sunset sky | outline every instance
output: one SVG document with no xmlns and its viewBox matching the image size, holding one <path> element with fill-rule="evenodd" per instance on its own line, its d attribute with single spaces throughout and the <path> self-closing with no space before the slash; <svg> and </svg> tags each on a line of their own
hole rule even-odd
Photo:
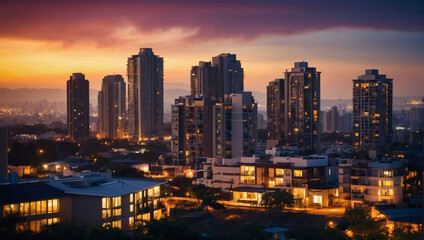
<svg viewBox="0 0 424 240">
<path fill-rule="evenodd" d="M 424 96 L 424 1 L 342 1 L 336 0 L 302 1 L 109 1 L 22 1 L 0 1 L 0 87 L 15 88 L 64 88 L 71 72 L 85 72 L 91 88 L 99 89 L 102 77 L 109 74 L 122 74 L 126 80 L 126 61 L 129 56 L 137 53 L 139 48 L 153 48 L 154 52 L 164 58 L 165 88 L 172 83 L 183 83 L 188 85 L 190 67 L 221 53 L 236 53 L 245 71 L 245 90 L 265 91 L 269 81 L 283 77 L 284 69 L 290 69 L 295 61 L 306 61 L 322 73 L 321 91 L 323 98 L 350 98 L 352 94 L 352 80 L 369 68 L 376 68 L 394 80 L 394 96 Z"/>
</svg>

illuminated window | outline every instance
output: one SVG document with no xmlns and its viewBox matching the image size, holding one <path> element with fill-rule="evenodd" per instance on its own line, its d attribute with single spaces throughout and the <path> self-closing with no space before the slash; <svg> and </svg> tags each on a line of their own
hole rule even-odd
<svg viewBox="0 0 424 240">
<path fill-rule="evenodd" d="M 391 180 L 385 181 L 387 180 L 379 180 L 379 186 L 382 187 L 393 187 L 393 181 Z"/>
<path fill-rule="evenodd" d="M 294 188 L 293 191 L 293 196 L 296 198 L 304 198 L 305 196 L 305 189 L 300 189 Z"/>
<path fill-rule="evenodd" d="M 52 213 L 53 211 L 53 200 L 48 200 L 47 205 L 47 209 L 48 213 Z"/>
<path fill-rule="evenodd" d="M 313 198 L 313 202 L 314 204 L 318 204 L 322 205 L 322 196 L 320 196 L 314 195 Z"/>
<path fill-rule="evenodd" d="M 378 193 L 379 196 L 393 196 L 393 190 L 391 189 L 387 190 L 383 189 L 380 189 Z"/>
<path fill-rule="evenodd" d="M 384 170 L 386 171 L 383 171 L 383 176 L 386 177 L 392 177 L 393 176 L 393 172 L 388 170 Z"/>
<path fill-rule="evenodd" d="M 121 220 L 116 220 L 118 221 L 112 221 L 112 227 L 115 228 L 121 228 Z"/>
<path fill-rule="evenodd" d="M 36 202 L 31 202 L 30 205 L 30 211 L 31 215 L 36 215 L 37 213 L 37 207 Z"/>
<path fill-rule="evenodd" d="M 102 218 L 105 219 L 106 219 L 111 217 L 111 210 L 109 209 L 103 209 L 102 212 Z"/>
<path fill-rule="evenodd" d="M 134 210 L 134 205 L 132 203 L 130 206 L 130 212 L 133 212 Z"/>
<path fill-rule="evenodd" d="M 110 198 L 105 197 L 107 198 L 102 198 L 102 207 L 103 209 L 110 208 Z"/>
<path fill-rule="evenodd" d="M 153 188 L 153 192 L 154 192 L 153 196 L 155 197 L 159 197 L 160 195 L 160 186 L 157 186 Z"/>
<path fill-rule="evenodd" d="M 275 178 L 275 185 L 280 186 L 284 185 L 284 179 L 282 178 Z"/>
<path fill-rule="evenodd" d="M 40 201 L 41 203 L 41 214 L 43 214 L 47 213 L 47 201 Z"/>
<path fill-rule="evenodd" d="M 53 207 L 53 212 L 58 212 L 59 210 L 59 200 L 57 199 L 53 199 L 53 203 L 52 201 Z"/>
<path fill-rule="evenodd" d="M 157 210 L 155 211 L 154 212 L 154 218 L 155 220 L 159 220 L 161 217 L 161 210 Z"/>
<path fill-rule="evenodd" d="M 113 204 L 113 207 L 120 207 L 121 205 L 121 198 L 120 196 L 118 197 L 113 197 L 112 200 Z"/>
<path fill-rule="evenodd" d="M 240 181 L 241 183 L 250 184 L 254 184 L 255 182 L 255 177 L 251 176 L 242 176 L 240 177 Z"/>
<path fill-rule="evenodd" d="M 129 226 L 133 226 L 134 224 L 134 217 L 129 217 Z"/>
<path fill-rule="evenodd" d="M 279 176 L 283 176 L 284 174 L 284 169 L 281 169 L 277 168 L 276 171 L 276 175 Z"/>
<path fill-rule="evenodd" d="M 134 202 L 134 194 L 130 194 L 130 201 L 131 203 Z"/>
<path fill-rule="evenodd" d="M 268 171 L 270 179 L 271 178 L 275 177 L 274 176 L 274 168 L 269 168 Z"/>
<path fill-rule="evenodd" d="M 30 203 L 20 203 L 20 215 L 23 216 L 27 216 L 31 213 L 29 212 L 30 210 Z"/>
<path fill-rule="evenodd" d="M 252 176 L 254 176 L 255 172 L 255 167 L 253 166 L 242 166 L 240 167 L 241 171 L 241 174 Z"/>
<path fill-rule="evenodd" d="M 120 216 L 121 214 L 121 208 L 115 208 L 117 209 L 113 209 L 113 213 L 112 216 Z"/>
<path fill-rule="evenodd" d="M 303 175 L 303 174 L 302 170 L 294 170 L 293 173 L 294 177 L 302 177 Z"/>
</svg>

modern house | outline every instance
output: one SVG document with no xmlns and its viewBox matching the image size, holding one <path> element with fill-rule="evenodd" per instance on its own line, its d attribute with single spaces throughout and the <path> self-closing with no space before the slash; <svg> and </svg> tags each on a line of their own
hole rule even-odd
<svg viewBox="0 0 424 240">
<path fill-rule="evenodd" d="M 140 221 L 148 221 L 152 219 L 159 219 L 166 214 L 165 206 L 161 200 L 160 187 L 167 182 L 141 179 L 112 178 L 109 172 L 104 173 L 83 172 L 76 176 L 57 179 L 47 179 L 11 184 L 0 185 L 0 209 L 3 217 L 7 217 L 9 213 L 15 213 L 22 217 L 21 222 L 18 226 L 20 230 L 26 230 L 39 231 L 41 226 L 64 220 L 74 220 L 86 222 L 87 224 L 117 227 L 127 231 L 132 228 Z"/>
</svg>

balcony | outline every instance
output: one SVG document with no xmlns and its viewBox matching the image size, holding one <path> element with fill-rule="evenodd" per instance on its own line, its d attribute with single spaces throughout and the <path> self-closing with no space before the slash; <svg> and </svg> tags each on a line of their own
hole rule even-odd
<svg viewBox="0 0 424 240">
<path fill-rule="evenodd" d="M 362 199 L 360 200 L 364 199 L 364 193 L 353 193 L 353 191 L 351 195 L 352 199 Z"/>
</svg>

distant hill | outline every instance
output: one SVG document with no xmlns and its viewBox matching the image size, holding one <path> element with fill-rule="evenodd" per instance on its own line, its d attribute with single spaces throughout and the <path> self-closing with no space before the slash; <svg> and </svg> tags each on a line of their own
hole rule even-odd
<svg viewBox="0 0 424 240">
<path fill-rule="evenodd" d="M 10 89 L 6 88 L 0 88 L 0 103 L 24 102 L 28 101 L 29 102 L 35 102 L 39 101 L 44 100 L 55 102 L 66 102 L 66 89 L 54 89 L 42 88 L 38 89 L 30 88 Z M 97 105 L 97 97 L 98 91 L 90 88 L 90 102 L 93 106 Z"/>
<path fill-rule="evenodd" d="M 0 104 L 7 105 L 7 103 L 26 102 L 35 102 L 45 100 L 55 102 L 66 102 L 66 89 L 54 89 L 42 88 L 38 89 L 30 88 L 10 89 L 6 88 L 0 88 Z M 174 102 L 174 100 L 180 96 L 185 96 L 190 94 L 189 87 L 187 84 L 181 83 L 165 83 L 164 100 L 164 108 L 165 112 L 170 112 L 170 107 Z M 394 97 L 394 105 L 393 103 L 394 110 L 404 109 L 409 101 L 416 100 L 421 100 L 423 97 Z M 266 112 L 266 94 L 258 91 L 251 91 L 256 101 L 259 105 L 259 112 Z M 326 110 L 335 105 L 338 106 L 340 102 L 340 99 L 321 99 L 321 109 Z M 97 107 L 97 98 L 98 90 L 90 89 L 90 102 L 93 107 Z M 352 99 L 341 99 L 348 106 L 352 106 Z"/>
</svg>

